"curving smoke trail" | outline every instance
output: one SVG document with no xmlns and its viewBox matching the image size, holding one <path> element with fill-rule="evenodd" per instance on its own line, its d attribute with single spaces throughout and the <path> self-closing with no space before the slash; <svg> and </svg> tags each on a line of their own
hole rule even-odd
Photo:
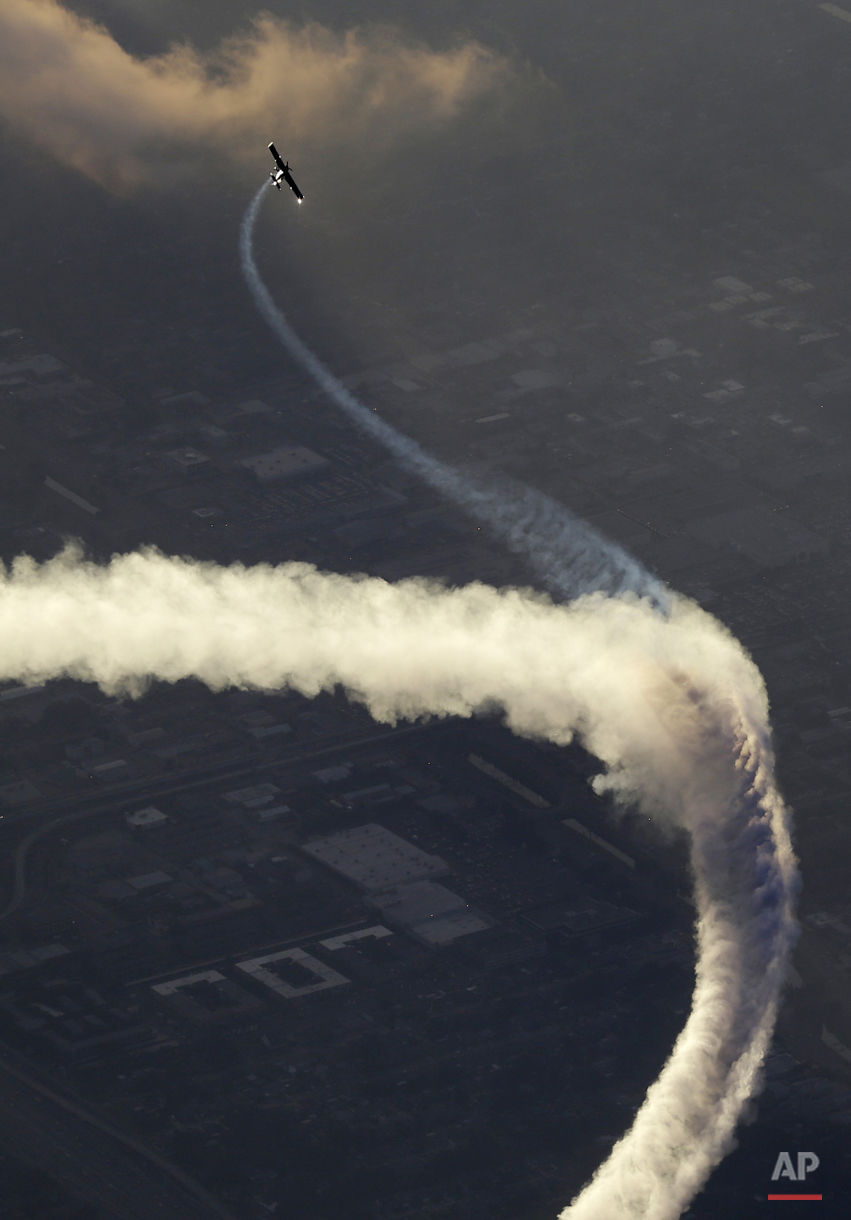
<svg viewBox="0 0 851 1220">
<path fill-rule="evenodd" d="M 431 485 L 485 524 L 513 550 L 523 552 L 551 590 L 578 601 L 560 610 L 521 592 L 499 594 L 478 586 L 447 593 L 413 581 L 379 595 L 377 582 L 358 583 L 355 600 L 368 610 L 366 632 L 374 630 L 376 602 L 405 609 L 387 634 L 391 657 L 393 637 L 438 642 L 424 669 L 396 654 L 388 686 L 373 687 L 340 672 L 339 680 L 379 718 L 434 712 L 469 714 L 482 699 L 500 703 L 513 730 L 564 742 L 575 731 L 610 770 L 602 785 L 689 832 L 698 917 L 696 983 L 690 1017 L 630 1129 L 578 1197 L 561 1214 L 562 1220 L 676 1220 L 733 1143 L 736 1124 L 747 1101 L 759 1087 L 761 1063 L 772 1035 L 788 954 L 796 936 L 794 901 L 798 879 L 785 808 L 774 785 L 767 702 L 761 676 L 740 645 L 709 615 L 667 591 L 630 556 L 547 496 L 509 482 L 487 485 L 438 461 L 360 404 L 294 332 L 261 280 L 253 258 L 251 237 L 265 187 L 253 199 L 241 226 L 241 266 L 257 307 L 288 352 L 349 417 Z M 484 621 L 514 623 L 492 648 L 484 682 L 471 680 Z M 531 649 L 519 682 L 512 661 L 524 651 L 521 636 Z M 304 573 L 299 583 L 329 579 Z M 549 635 L 556 622 L 564 635 Z"/>
<path fill-rule="evenodd" d="M 319 387 L 360 429 L 369 433 L 410 470 L 489 529 L 512 551 L 524 554 L 548 587 L 570 597 L 601 589 L 613 594 L 632 591 L 664 605 L 667 595 L 663 585 L 622 548 L 608 540 L 560 504 L 539 491 L 504 479 L 489 484 L 442 462 L 427 453 L 419 444 L 402 434 L 357 399 L 298 336 L 272 298 L 260 276 L 253 255 L 253 232 L 259 209 L 267 189 L 265 185 L 257 192 L 243 219 L 240 235 L 240 254 L 243 273 L 258 310 L 292 358 L 313 378 Z"/>
<path fill-rule="evenodd" d="M 766 696 L 759 671 L 730 633 L 692 602 L 674 596 L 664 617 L 645 599 L 593 594 L 559 606 L 542 594 L 475 585 L 450 590 L 417 578 L 392 585 L 378 579 L 322 574 L 307 564 L 224 568 L 149 552 L 120 556 L 100 568 L 70 551 L 43 565 L 22 557 L 0 575 L 0 678 L 36 683 L 64 675 L 99 683 L 106 691 L 138 693 L 152 676 L 170 682 L 193 676 L 217 690 L 230 685 L 275 689 L 290 687 L 310 696 L 340 684 L 381 722 L 428 715 L 469 715 L 483 707 L 500 706 L 513 731 L 565 744 L 576 733 L 608 769 L 599 786 L 640 805 L 655 820 L 684 829 L 690 837 L 698 920 L 697 980 L 690 1017 L 630 1131 L 562 1217 L 571 1220 L 675 1220 L 731 1145 L 741 1109 L 757 1086 L 760 1066 L 773 1026 L 787 954 L 796 932 L 792 908 L 797 872 L 784 808 L 773 783 Z"/>
</svg>

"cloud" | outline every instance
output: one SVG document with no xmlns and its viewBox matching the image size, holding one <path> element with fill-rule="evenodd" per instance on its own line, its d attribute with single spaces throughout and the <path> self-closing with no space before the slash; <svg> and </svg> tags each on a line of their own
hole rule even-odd
<svg viewBox="0 0 851 1220">
<path fill-rule="evenodd" d="M 505 62 L 472 41 L 438 52 L 413 42 L 387 27 L 355 29 L 341 35 L 314 23 L 299 27 L 264 14 L 255 18 L 246 32 L 234 36 L 209 55 L 182 44 L 155 58 L 139 59 L 126 52 L 105 28 L 69 11 L 54 0 L 0 0 L 0 113 L 14 127 L 66 163 L 104 184 L 120 189 L 179 172 L 182 158 L 192 147 L 218 151 L 238 161 L 277 136 L 286 152 L 318 140 L 379 146 L 406 130 L 451 118 L 470 99 L 495 85 L 508 71 Z"/>
<path fill-rule="evenodd" d="M 690 1018 L 630 1130 L 589 1185 L 562 1215 L 569 1220 L 675 1220 L 730 1146 L 741 1110 L 758 1084 L 760 1064 L 771 1037 L 787 954 L 796 932 L 792 909 L 797 874 L 785 809 L 774 785 L 765 691 L 757 668 L 730 634 L 699 607 L 676 597 L 663 617 L 645 600 L 591 595 L 561 607 L 540 594 L 478 585 L 450 590 L 417 578 L 392 585 L 380 579 L 323 574 L 308 564 L 225 568 L 148 552 L 115 557 L 107 567 L 86 563 L 71 551 L 42 566 L 22 557 L 0 580 L 0 677 L 34 683 L 65 675 L 97 682 L 108 692 L 139 691 L 151 677 L 171 682 L 193 676 L 213 687 L 293 688 L 309 696 L 340 685 L 382 722 L 431 715 L 471 716 L 479 708 L 499 706 L 513 731 L 563 744 L 577 733 L 608 768 L 604 783 L 656 819 L 689 835 L 698 917 L 697 981 Z"/>
</svg>

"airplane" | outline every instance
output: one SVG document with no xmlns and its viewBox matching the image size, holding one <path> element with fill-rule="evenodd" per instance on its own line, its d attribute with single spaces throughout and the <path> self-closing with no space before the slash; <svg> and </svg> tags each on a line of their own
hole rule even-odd
<svg viewBox="0 0 851 1220">
<path fill-rule="evenodd" d="M 270 143 L 268 147 L 278 168 L 275 172 L 270 173 L 271 182 L 278 190 L 282 190 L 282 182 L 286 182 L 296 196 L 299 203 L 303 200 L 304 196 L 291 175 L 289 165 L 282 160 L 274 144 Z"/>
</svg>

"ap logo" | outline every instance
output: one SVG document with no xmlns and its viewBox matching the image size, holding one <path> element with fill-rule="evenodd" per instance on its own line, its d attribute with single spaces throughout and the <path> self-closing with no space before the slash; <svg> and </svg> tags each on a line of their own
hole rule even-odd
<svg viewBox="0 0 851 1220">
<path fill-rule="evenodd" d="M 779 1153 L 771 1177 L 774 1182 L 782 1178 L 787 1178 L 793 1181 L 804 1181 L 808 1173 L 818 1168 L 820 1162 L 818 1156 L 812 1152 L 798 1152 L 795 1166 L 789 1153 L 784 1151 Z"/>
</svg>

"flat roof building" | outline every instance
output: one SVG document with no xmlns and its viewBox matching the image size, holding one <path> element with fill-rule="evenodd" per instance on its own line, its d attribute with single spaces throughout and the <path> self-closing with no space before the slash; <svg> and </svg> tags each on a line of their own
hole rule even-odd
<svg viewBox="0 0 851 1220">
<path fill-rule="evenodd" d="M 167 815 L 155 807 L 150 806 L 142 809 L 134 813 L 129 813 L 125 815 L 125 820 L 128 826 L 132 828 L 142 828 L 151 826 L 161 824 L 167 820 Z"/>
<path fill-rule="evenodd" d="M 562 937 L 577 937 L 621 926 L 635 921 L 638 917 L 636 911 L 604 901 L 584 897 L 573 900 L 550 903 L 526 912 L 522 917 L 525 923 L 540 933 L 558 932 Z"/>
<path fill-rule="evenodd" d="M 329 465 L 328 460 L 303 446 L 281 446 L 262 454 L 242 459 L 240 464 L 254 473 L 260 482 L 267 482 L 279 479 L 290 478 L 319 470 Z"/>
<path fill-rule="evenodd" d="M 439 857 L 426 853 L 380 825 L 371 823 L 304 844 L 302 850 L 368 892 L 388 889 L 393 886 L 425 879 L 446 876 L 450 871 L 445 861 Z"/>
<path fill-rule="evenodd" d="M 431 947 L 448 944 L 461 937 L 493 927 L 496 921 L 469 907 L 465 899 L 441 885 L 429 880 L 421 880 L 410 884 L 400 885 L 370 896 L 367 902 L 380 910 L 383 918 L 410 933 Z"/>
<path fill-rule="evenodd" d="M 263 1007 L 262 1001 L 251 995 L 216 970 L 210 969 L 177 978 L 152 986 L 152 991 L 182 1016 L 197 1024 L 220 1021 L 255 1011 Z"/>
<path fill-rule="evenodd" d="M 210 460 L 208 456 L 190 447 L 184 447 L 165 452 L 166 458 L 185 473 L 207 464 Z"/>
<path fill-rule="evenodd" d="M 299 998 L 348 983 L 347 978 L 300 948 L 292 948 L 236 963 L 236 967 L 287 999 Z M 299 976 L 298 982 L 287 977 L 288 968 Z M 267 969 L 275 965 L 277 969 Z"/>
</svg>

